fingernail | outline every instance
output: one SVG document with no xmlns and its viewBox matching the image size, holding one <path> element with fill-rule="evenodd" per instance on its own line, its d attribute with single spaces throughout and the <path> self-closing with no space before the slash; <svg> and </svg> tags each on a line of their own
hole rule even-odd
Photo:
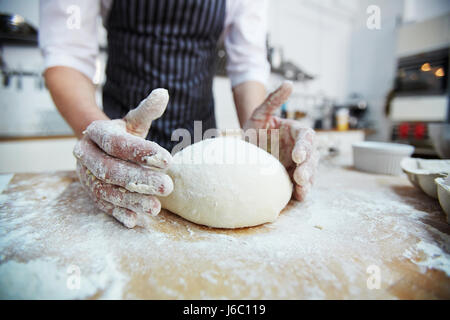
<svg viewBox="0 0 450 320">
<path fill-rule="evenodd" d="M 169 163 L 170 163 L 168 157 L 166 157 L 163 155 L 159 153 L 153 154 L 155 155 L 143 157 L 143 160 L 147 165 L 163 169 L 168 167 Z"/>
<path fill-rule="evenodd" d="M 306 160 L 306 158 L 307 154 L 305 150 L 296 150 L 296 151 L 294 155 L 294 161 L 297 163 L 301 163 Z"/>
</svg>

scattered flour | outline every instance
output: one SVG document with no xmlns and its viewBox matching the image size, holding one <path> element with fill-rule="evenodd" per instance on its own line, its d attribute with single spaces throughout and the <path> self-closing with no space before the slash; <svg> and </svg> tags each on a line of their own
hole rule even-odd
<svg viewBox="0 0 450 320">
<path fill-rule="evenodd" d="M 78 279 L 79 283 L 73 283 L 71 278 L 76 276 L 70 266 L 65 269 L 57 266 L 57 261 L 38 259 L 25 263 L 17 262 L 12 260 L 0 265 L 0 299 L 83 299 L 92 297 L 100 291 L 105 293 L 97 297 L 101 299 L 121 299 L 123 288 L 126 279 L 123 274 L 117 271 L 110 258 L 106 265 L 106 269 L 97 274 L 92 274 L 85 276 L 81 273 Z"/>
<path fill-rule="evenodd" d="M 158 192 L 158 187 L 153 185 L 142 184 L 130 183 L 129 183 L 124 187 L 128 190 L 132 192 L 136 192 L 146 194 L 157 194 Z"/>
<path fill-rule="evenodd" d="M 74 173 L 60 172 L 47 175 L 31 175 L 22 180 L 14 179 L 1 197 L 0 212 L 0 298 L 153 298 L 226 299 L 375 298 L 380 291 L 367 289 L 367 266 L 378 265 L 382 273 L 382 288 L 388 288 L 402 276 L 393 265 L 417 266 L 419 271 L 425 273 L 431 268 L 443 271 L 449 277 L 450 244 L 449 229 L 438 203 L 431 200 L 408 184 L 406 178 L 376 176 L 345 169 L 322 165 L 316 186 L 311 195 L 303 204 L 292 200 L 276 222 L 255 228 L 232 230 L 211 229 L 195 225 L 165 211 L 150 220 L 148 229 L 137 228 L 129 230 L 110 217 L 96 210 L 80 185 Z M 77 265 L 80 269 L 82 278 L 80 290 L 67 290 L 67 267 Z"/>
<path fill-rule="evenodd" d="M 441 248 L 433 244 L 422 241 L 419 241 L 414 249 L 406 249 L 403 255 L 407 258 L 411 260 L 418 265 L 426 269 L 435 269 L 443 271 L 450 277 L 450 254 L 445 253 Z M 420 252 L 425 257 L 421 258 Z"/>
</svg>

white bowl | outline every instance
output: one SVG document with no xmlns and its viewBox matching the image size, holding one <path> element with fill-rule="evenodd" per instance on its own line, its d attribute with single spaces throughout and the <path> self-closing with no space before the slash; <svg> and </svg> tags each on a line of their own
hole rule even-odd
<svg viewBox="0 0 450 320">
<path fill-rule="evenodd" d="M 401 160 L 406 157 L 410 157 L 414 151 L 414 147 L 409 145 L 402 144 L 378 142 L 364 141 L 363 142 L 359 142 L 352 145 L 353 149 L 353 159 L 355 168 L 359 170 L 368 172 L 393 175 L 400 175 L 402 172 L 400 165 Z"/>
<path fill-rule="evenodd" d="M 416 158 L 406 158 L 401 161 L 401 167 L 403 171 L 407 174 L 408 178 L 412 184 L 421 190 L 429 196 L 437 199 L 438 197 L 437 187 L 435 183 L 435 178 L 441 178 L 447 176 L 450 171 L 450 160 L 432 160 Z"/>
<path fill-rule="evenodd" d="M 435 179 L 436 184 L 437 186 L 437 190 L 439 202 L 441 206 L 447 217 L 447 223 L 450 223 L 450 174 L 446 179 L 442 178 L 439 178 Z"/>
</svg>

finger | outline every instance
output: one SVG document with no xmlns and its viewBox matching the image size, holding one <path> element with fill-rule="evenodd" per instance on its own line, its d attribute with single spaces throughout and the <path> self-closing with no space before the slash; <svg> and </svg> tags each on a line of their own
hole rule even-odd
<svg viewBox="0 0 450 320">
<path fill-rule="evenodd" d="M 314 145 L 315 133 L 313 129 L 307 128 L 294 128 L 295 132 L 293 133 L 295 141 L 296 141 L 294 147 L 292 151 L 292 158 L 295 163 L 300 164 L 309 158 L 314 149 Z"/>
<path fill-rule="evenodd" d="M 252 120 L 257 121 L 267 121 L 268 117 L 270 117 L 276 109 L 277 109 L 288 99 L 292 92 L 293 86 L 291 81 L 284 81 L 278 89 L 277 89 L 268 96 L 261 106 L 256 109 L 252 117 Z"/>
<path fill-rule="evenodd" d="M 112 216 L 121 223 L 128 228 L 134 228 L 137 224 L 137 214 L 129 209 L 118 207 L 101 199 L 95 198 L 97 197 L 92 197 L 93 200 L 98 208 L 102 211 Z"/>
<path fill-rule="evenodd" d="M 161 205 L 159 201 L 156 197 L 150 195 L 146 195 L 128 191 L 118 186 L 105 183 L 97 178 L 85 167 L 77 160 L 77 171 L 79 172 L 80 180 L 86 185 L 88 189 L 95 197 L 108 202 L 114 205 L 128 209 L 139 214 L 149 214 L 155 216 L 161 211 Z"/>
<path fill-rule="evenodd" d="M 129 228 L 135 228 L 137 220 L 137 215 L 132 211 L 128 209 L 117 207 L 110 203 L 106 201 L 100 199 L 94 196 L 90 191 L 86 184 L 86 175 L 81 171 L 82 167 L 77 165 L 76 171 L 83 189 L 85 189 L 89 196 L 93 201 L 95 205 L 98 209 L 115 218 L 124 225 Z"/>
<path fill-rule="evenodd" d="M 310 184 L 305 184 L 307 185 L 295 185 L 294 194 L 294 198 L 299 201 L 304 201 L 306 198 L 308 193 L 310 192 L 311 186 Z"/>
<path fill-rule="evenodd" d="M 105 182 L 123 187 L 129 191 L 147 194 L 166 196 L 172 192 L 173 188 L 173 183 L 171 178 L 162 172 L 157 171 L 146 168 L 133 163 L 112 157 L 102 151 L 86 136 L 75 145 L 74 152 L 74 156 L 99 179 Z"/>
<path fill-rule="evenodd" d="M 308 184 L 308 183 L 312 184 L 314 176 L 316 172 L 318 161 L 318 152 L 314 151 L 308 159 L 296 167 L 293 174 L 293 178 L 296 183 L 300 185 Z"/>
<path fill-rule="evenodd" d="M 299 185 L 303 185 L 309 183 L 313 173 L 312 172 L 312 168 L 310 168 L 310 166 L 308 162 L 306 162 L 296 168 L 294 172 L 293 176 L 295 183 Z"/>
<path fill-rule="evenodd" d="M 126 122 L 126 127 L 128 131 L 132 134 L 142 137 L 146 137 L 150 128 L 152 121 L 160 117 L 164 112 L 168 103 L 169 99 L 169 95 L 167 89 L 159 88 L 154 90 L 150 93 L 148 97 L 141 101 L 138 107 L 128 112 L 124 119 Z"/>
<path fill-rule="evenodd" d="M 151 225 L 148 215 L 144 214 L 138 214 L 128 209 L 112 205 L 106 201 L 93 197 L 92 198 L 97 208 L 106 213 L 112 216 L 121 223 L 128 228 L 133 228 L 136 226 L 147 228 Z"/>
<path fill-rule="evenodd" d="M 124 121 L 97 120 L 91 123 L 86 130 L 86 134 L 105 152 L 114 157 L 140 164 L 165 169 L 169 167 L 172 159 L 171 154 L 165 149 L 159 146 L 157 143 L 149 141 L 131 134 L 126 131 L 126 125 Z"/>
<path fill-rule="evenodd" d="M 294 170 L 293 178 L 295 182 L 296 183 L 300 185 L 306 184 L 310 182 L 315 172 L 315 169 L 313 161 L 308 160 L 296 167 L 295 172 Z"/>
<path fill-rule="evenodd" d="M 81 174 L 80 170 L 81 166 L 77 166 L 77 173 L 81 183 L 82 187 L 85 189 L 89 196 L 93 201 L 95 206 L 100 210 L 113 217 L 124 225 L 129 228 L 133 228 L 136 226 L 140 226 L 148 229 L 151 223 L 147 214 L 138 214 L 126 208 L 115 206 L 107 201 L 98 198 L 92 194 L 86 185 L 85 176 Z"/>
</svg>

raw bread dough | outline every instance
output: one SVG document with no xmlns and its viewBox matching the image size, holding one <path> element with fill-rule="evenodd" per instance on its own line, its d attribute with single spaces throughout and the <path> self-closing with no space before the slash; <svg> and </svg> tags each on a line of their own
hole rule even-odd
<svg viewBox="0 0 450 320">
<path fill-rule="evenodd" d="M 187 147 L 175 155 L 168 173 L 172 178 L 174 183 L 174 190 L 169 196 L 160 198 L 162 207 L 171 211 L 190 221 L 211 227 L 226 228 L 235 228 L 253 226 L 274 221 L 289 201 L 292 193 L 292 185 L 288 173 L 280 162 L 270 154 L 254 145 L 233 137 L 223 137 L 204 140 Z"/>
</svg>

